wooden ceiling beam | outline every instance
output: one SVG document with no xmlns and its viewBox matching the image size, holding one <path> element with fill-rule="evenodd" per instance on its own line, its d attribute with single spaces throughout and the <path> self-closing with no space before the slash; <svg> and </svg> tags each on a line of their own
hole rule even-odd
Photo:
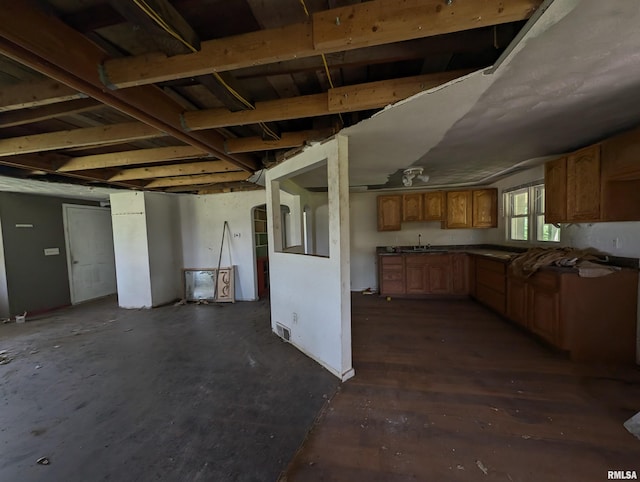
<svg viewBox="0 0 640 482">
<path fill-rule="evenodd" d="M 202 162 L 197 162 L 177 164 L 135 168 L 123 170 L 108 179 L 111 181 L 120 181 L 136 179 L 150 179 L 166 177 L 216 173 L 231 172 L 239 172 L 238 167 L 224 161 L 206 161 Z"/>
<path fill-rule="evenodd" d="M 248 171 L 253 171 L 258 168 L 257 160 L 245 155 L 229 155 L 224 152 L 224 137 L 214 131 L 195 133 L 185 132 L 180 122 L 182 107 L 154 85 L 114 92 L 105 89 L 98 67 L 108 57 L 99 47 L 58 19 L 39 10 L 32 0 L 18 2 L 3 2 L 3 15 L 12 22 L 0 22 L 0 53 L 97 100 L 185 143 L 204 150 L 231 162 Z"/>
<path fill-rule="evenodd" d="M 179 186 L 192 186 L 213 184 L 227 182 L 242 181 L 246 180 L 249 176 L 246 172 L 239 171 L 241 172 L 231 172 L 210 174 L 181 176 L 158 179 L 146 184 L 145 188 L 161 188 Z"/>
<path fill-rule="evenodd" d="M 207 157 L 208 153 L 191 146 L 173 146 L 167 147 L 134 150 L 75 157 L 69 158 L 66 163 L 59 167 L 58 172 L 67 172 L 114 167 L 120 167 L 133 165 L 152 164 L 167 161 L 174 161 Z"/>
<path fill-rule="evenodd" d="M 111 6 L 135 27 L 143 29 L 159 50 L 170 56 L 180 54 L 191 53 L 200 49 L 200 40 L 197 34 L 193 29 L 168 0 L 145 0 L 141 3 L 135 3 L 131 1 L 110 0 Z M 165 24 L 184 41 L 180 41 L 160 26 L 160 22 Z"/>
<path fill-rule="evenodd" d="M 86 95 L 55 80 L 43 80 L 45 81 L 28 82 L 2 87 L 0 90 L 0 112 L 16 110 L 47 105 L 87 97 Z"/>
<path fill-rule="evenodd" d="M 251 111 L 232 112 L 222 108 L 183 113 L 183 124 L 193 130 L 209 129 L 235 125 L 242 125 L 261 122 L 276 121 L 341 113 L 374 108 L 380 108 L 408 97 L 419 92 L 435 87 L 469 72 L 464 70 L 417 76 L 348 86 L 331 89 L 326 93 L 256 103 L 256 109 Z"/>
<path fill-rule="evenodd" d="M 254 137 L 227 139 L 226 144 L 226 148 L 228 153 L 253 152 L 298 147 L 303 145 L 307 142 L 315 140 L 320 140 L 335 134 L 335 129 L 321 129 L 319 130 L 309 130 L 297 132 L 290 132 L 282 133 L 279 140 L 264 139 L 260 137 Z"/>
<path fill-rule="evenodd" d="M 39 153 L 33 154 L 20 155 L 4 158 L 0 158 L 0 165 L 8 166 L 28 170 L 36 170 L 43 171 L 50 174 L 58 174 L 57 167 L 66 162 L 66 156 L 55 153 Z M 112 182 L 107 179 L 114 174 L 109 171 L 97 172 L 81 172 L 66 174 L 66 176 L 81 180 L 102 182 L 111 184 L 122 187 L 138 189 L 144 186 L 144 182 L 137 181 L 125 182 L 116 181 Z"/>
<path fill-rule="evenodd" d="M 112 142 L 128 142 L 136 140 L 162 137 L 167 135 L 148 125 L 137 122 L 124 123 L 76 129 L 24 136 L 4 139 L 0 139 L 0 157 L 14 155 L 56 150 L 74 147 L 80 147 L 95 146 Z"/>
<path fill-rule="evenodd" d="M 370 46 L 397 42 L 527 19 L 540 4 L 542 0 L 485 0 L 479 5 L 475 2 L 454 2 L 448 5 L 442 0 L 374 0 L 346 7 L 333 9 L 314 14 L 311 21 L 203 42 L 199 52 L 171 57 L 158 53 L 107 60 L 103 66 L 107 84 L 113 88 L 124 88 L 277 62 L 297 59 Z"/>
<path fill-rule="evenodd" d="M 13 127 L 42 121 L 54 118 L 91 111 L 103 107 L 103 104 L 93 99 L 86 99 L 74 100 L 35 108 L 3 113 L 0 114 L 0 128 Z"/>
</svg>

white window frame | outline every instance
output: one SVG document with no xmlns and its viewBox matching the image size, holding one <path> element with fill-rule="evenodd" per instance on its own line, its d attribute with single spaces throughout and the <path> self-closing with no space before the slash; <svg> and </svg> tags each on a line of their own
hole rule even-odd
<svg viewBox="0 0 640 482">
<path fill-rule="evenodd" d="M 545 202 L 540 203 L 536 202 L 538 195 L 544 197 L 544 191 L 545 187 L 543 181 L 538 181 L 525 185 L 514 187 L 503 192 L 503 200 L 505 228 L 505 235 L 506 241 L 511 243 L 532 244 L 541 244 L 556 243 L 560 242 L 561 236 L 560 228 L 556 227 L 558 231 L 557 239 L 553 240 L 543 240 L 538 238 L 543 234 L 538 232 L 538 216 L 544 216 L 544 210 L 540 208 Z M 512 218 L 527 218 L 527 225 L 526 240 L 516 239 L 512 239 Z M 512 212 L 512 204 L 513 196 L 525 192 L 527 193 L 527 214 L 515 216 Z"/>
</svg>

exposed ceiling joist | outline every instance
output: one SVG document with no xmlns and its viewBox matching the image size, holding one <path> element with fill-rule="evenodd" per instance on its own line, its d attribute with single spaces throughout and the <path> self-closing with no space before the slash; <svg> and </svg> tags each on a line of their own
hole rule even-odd
<svg viewBox="0 0 640 482">
<path fill-rule="evenodd" d="M 67 162 L 58 169 L 58 172 L 69 172 L 85 170 L 146 164 L 153 164 L 165 161 L 191 159 L 205 157 L 209 154 L 191 146 L 173 146 L 166 147 L 117 152 L 113 153 L 92 155 L 69 158 Z"/>
<path fill-rule="evenodd" d="M 239 170 L 236 166 L 224 161 L 206 161 L 202 162 L 197 162 L 156 166 L 127 169 L 123 170 L 108 179 L 111 181 L 120 181 L 136 179 L 152 179 L 166 177 L 229 172 L 238 172 Z"/>
<path fill-rule="evenodd" d="M 9 156 L 13 155 L 49 151 L 74 147 L 81 147 L 94 146 L 112 142 L 124 143 L 135 140 L 156 138 L 166 135 L 156 129 L 140 122 L 131 122 L 116 124 L 61 131 L 4 139 L 0 139 L 0 156 Z"/>
<path fill-rule="evenodd" d="M 149 183 L 144 187 L 148 188 L 160 188 L 176 186 L 193 186 L 220 183 L 226 182 L 243 181 L 249 177 L 246 172 L 225 172 L 227 173 L 222 173 L 198 175 L 193 175 L 170 177 L 158 179 Z"/>
<path fill-rule="evenodd" d="M 305 142 L 323 139 L 330 136 L 335 133 L 334 129 L 321 129 L 319 130 L 311 130 L 296 132 L 290 132 L 282 133 L 281 138 L 277 140 L 264 139 L 260 137 L 254 137 L 231 139 L 226 140 L 226 148 L 228 153 L 248 152 L 252 152 L 297 147 L 302 146 Z"/>
<path fill-rule="evenodd" d="M 126 19 L 133 25 L 144 30 L 153 41 L 158 49 L 168 55 L 186 54 L 200 49 L 200 40 L 197 34 L 193 29 L 168 0 L 136 0 L 132 1 L 110 0 L 110 4 Z"/>
<path fill-rule="evenodd" d="M 27 82 L 4 87 L 0 89 L 0 112 L 16 110 L 53 104 L 81 98 L 88 96 L 55 80 L 43 80 L 45 81 Z"/>
<path fill-rule="evenodd" d="M 475 2 L 453 2 L 449 5 L 441 0 L 373 0 L 347 7 L 328 10 L 314 14 L 311 21 L 287 26 L 202 42 L 200 52 L 171 57 L 158 53 L 109 60 L 104 63 L 105 77 L 110 87 L 117 88 L 130 87 L 277 62 L 419 38 L 527 19 L 540 4 L 542 0 L 485 0 L 480 6 Z"/>
<path fill-rule="evenodd" d="M 331 89 L 326 93 L 256 103 L 256 110 L 232 112 L 222 108 L 183 113 L 184 125 L 193 130 L 208 129 L 236 125 L 243 125 L 261 122 L 276 121 L 341 113 L 374 108 L 379 108 L 406 98 L 417 93 L 437 86 L 466 74 L 469 71 L 454 71 L 375 82 Z"/>
<path fill-rule="evenodd" d="M 67 115 L 77 114 L 94 110 L 103 107 L 103 104 L 93 99 L 79 99 L 35 108 L 3 113 L 0 117 L 0 128 L 13 127 L 42 121 Z"/>
<path fill-rule="evenodd" d="M 0 53 L 94 98 L 188 144 L 216 155 L 250 172 L 259 167 L 255 159 L 240 155 L 229 155 L 224 152 L 224 138 L 218 133 L 211 131 L 204 133 L 185 133 L 178 117 L 183 108 L 154 86 L 115 92 L 105 90 L 97 68 L 105 59 L 105 53 L 81 34 L 54 17 L 46 14 L 34 7 L 30 1 L 3 3 L 3 12 L 12 22 L 0 22 Z"/>
<path fill-rule="evenodd" d="M 56 174 L 57 167 L 66 161 L 66 156 L 53 153 L 44 153 L 40 154 L 29 154 L 9 157 L 7 158 L 0 158 L 0 165 L 35 171 L 43 171 L 50 174 Z M 103 183 L 109 182 L 111 184 L 128 188 L 138 189 L 144 187 L 144 181 L 112 182 L 107 179 L 114 173 L 109 171 L 97 172 L 80 172 L 68 174 L 71 177 L 86 181 L 95 181 Z"/>
</svg>

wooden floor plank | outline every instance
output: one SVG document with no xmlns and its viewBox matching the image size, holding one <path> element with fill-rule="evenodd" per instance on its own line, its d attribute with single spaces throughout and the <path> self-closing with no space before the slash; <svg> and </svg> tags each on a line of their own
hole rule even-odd
<svg viewBox="0 0 640 482">
<path fill-rule="evenodd" d="M 344 384 L 328 405 L 281 480 L 286 481 L 403 481 L 492 480 L 525 481 L 607 480 L 607 470 L 636 470 L 640 477 L 640 441 L 626 431 L 622 423 L 640 410 L 640 370 L 635 365 L 626 367 L 578 364 L 472 301 L 396 300 L 354 295 L 352 306 L 353 357 L 356 376 Z"/>
</svg>

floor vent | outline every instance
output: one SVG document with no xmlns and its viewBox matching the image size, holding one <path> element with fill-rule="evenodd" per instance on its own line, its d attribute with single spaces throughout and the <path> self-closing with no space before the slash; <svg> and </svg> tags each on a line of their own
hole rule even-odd
<svg viewBox="0 0 640 482">
<path fill-rule="evenodd" d="M 279 323 L 276 323 L 276 331 L 278 335 L 286 341 L 290 341 L 290 329 Z"/>
</svg>

